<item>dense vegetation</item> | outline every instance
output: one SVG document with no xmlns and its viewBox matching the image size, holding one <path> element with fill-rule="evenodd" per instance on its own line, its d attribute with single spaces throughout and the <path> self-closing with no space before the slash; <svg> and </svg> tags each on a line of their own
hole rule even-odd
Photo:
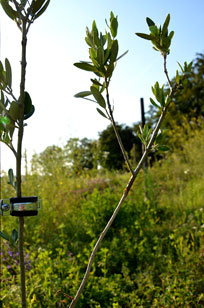
<svg viewBox="0 0 204 308">
<path fill-rule="evenodd" d="M 194 137 L 186 141 L 182 149 L 177 149 L 165 159 L 155 163 L 153 167 L 149 168 L 145 180 L 143 172 L 141 172 L 127 200 L 106 237 L 96 258 L 86 287 L 83 294 L 78 303 L 78 307 L 192 307 L 204 307 L 204 198 L 203 190 L 204 178 L 203 174 L 204 156 L 204 127 L 193 131 Z M 67 307 L 79 284 L 86 266 L 90 250 L 104 226 L 121 194 L 123 187 L 127 180 L 128 174 L 101 170 L 100 172 L 88 171 L 82 175 L 74 176 L 65 169 L 61 168 L 62 164 L 54 163 L 49 152 L 45 160 L 49 161 L 49 172 L 35 167 L 34 162 L 32 172 L 26 175 L 23 185 L 23 195 L 38 195 L 43 199 L 43 205 L 38 216 L 25 219 L 25 240 L 28 307 Z M 2 292 L 4 307 L 20 307 L 18 254 L 16 246 L 9 246 L 7 241 L 3 242 Z M 3 231 L 10 232 L 15 226 L 15 218 L 7 216 L 3 220 Z M 14 192 L 4 176 L 2 180 L 3 198 L 10 197 Z M 59 155 L 58 159 L 63 161 L 63 155 Z"/>
</svg>

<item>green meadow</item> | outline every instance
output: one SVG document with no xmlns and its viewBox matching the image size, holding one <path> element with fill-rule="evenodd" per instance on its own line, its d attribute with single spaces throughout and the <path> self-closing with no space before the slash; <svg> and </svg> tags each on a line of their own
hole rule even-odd
<svg viewBox="0 0 204 308">
<path fill-rule="evenodd" d="M 184 141 L 182 148 L 178 148 L 156 162 L 145 172 L 141 171 L 127 199 L 97 253 L 88 281 L 76 307 L 104 308 L 135 307 L 204 307 L 204 301 L 204 149 L 203 128 L 192 132 L 190 137 Z M 23 195 L 38 195 L 42 200 L 42 206 L 37 217 L 25 217 L 25 246 L 26 280 L 28 307 L 67 307 L 78 288 L 86 268 L 91 250 L 118 202 L 129 177 L 127 172 L 96 170 L 74 175 L 60 165 L 51 161 L 49 173 L 38 170 L 33 162 L 32 170 L 23 178 Z M 20 291 L 18 253 L 18 248 L 2 240 L 2 264 L 1 293 L 4 307 L 20 308 Z M 9 234 L 18 226 L 16 217 L 7 216 L 2 218 L 2 231 Z M 2 198 L 9 198 L 16 193 L 9 184 L 5 173 L 2 179 Z"/>
</svg>

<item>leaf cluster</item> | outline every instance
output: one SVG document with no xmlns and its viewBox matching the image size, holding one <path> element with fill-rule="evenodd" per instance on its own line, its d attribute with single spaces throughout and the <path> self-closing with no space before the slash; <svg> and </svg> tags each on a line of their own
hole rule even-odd
<svg viewBox="0 0 204 308">
<path fill-rule="evenodd" d="M 171 41 L 173 37 L 174 33 L 174 31 L 170 31 L 172 32 L 168 33 L 168 28 L 170 20 L 170 14 L 168 14 L 164 23 L 162 27 L 161 26 L 157 27 L 153 21 L 148 17 L 146 19 L 150 32 L 150 34 L 138 33 L 136 33 L 136 35 L 144 39 L 152 41 L 153 47 L 156 51 L 160 51 L 162 54 L 163 55 L 167 55 L 170 53 L 170 49 Z"/>
<path fill-rule="evenodd" d="M 28 0 L 19 0 L 21 1 L 13 0 L 9 0 L 11 1 L 5 0 L 0 0 L 0 3 L 4 11 L 7 15 L 10 18 L 15 21 L 20 30 L 22 30 L 23 21 L 28 23 L 28 29 L 31 23 L 36 19 L 42 15 L 47 8 L 50 2 L 50 0 L 32 0 L 31 4 Z"/>
<path fill-rule="evenodd" d="M 12 69 L 9 61 L 6 57 L 5 62 L 5 66 L 0 60 L 0 90 L 1 94 L 0 99 L 0 141 L 4 142 L 16 155 L 16 152 L 12 144 L 12 140 L 15 128 L 19 128 L 21 119 L 26 120 L 32 116 L 35 110 L 35 109 L 30 96 L 28 92 L 24 91 L 23 96 L 21 92 L 19 99 L 14 95 L 12 89 Z M 27 0 L 23 0 L 19 1 L 15 0 L 0 0 L 0 3 L 3 9 L 7 16 L 16 22 L 18 27 L 21 31 L 23 36 L 23 40 L 26 40 L 26 35 L 31 24 L 37 18 L 45 11 L 49 4 L 51 0 L 33 0 L 31 3 Z"/>
<path fill-rule="evenodd" d="M 188 83 L 188 79 L 187 79 L 190 75 L 191 77 L 192 69 L 193 61 L 192 61 L 188 64 L 185 60 L 183 67 L 178 61 L 178 64 L 181 70 L 181 73 L 179 73 L 177 69 L 176 74 L 176 75 L 175 79 L 178 86 L 179 85 L 181 87 L 187 84 Z"/>
<path fill-rule="evenodd" d="M 85 40 L 89 48 L 89 57 L 90 61 L 82 61 L 73 64 L 78 68 L 87 71 L 93 72 L 98 78 L 91 79 L 92 84 L 89 91 L 83 91 L 76 94 L 75 97 L 88 99 L 87 97 L 91 95 L 94 97 L 94 101 L 102 108 L 97 108 L 98 113 L 106 118 L 110 119 L 110 115 L 107 110 L 106 102 L 102 94 L 102 93 L 108 86 L 117 62 L 120 58 L 126 54 L 127 52 L 118 57 L 119 46 L 116 38 L 118 29 L 118 19 L 114 15 L 111 11 L 109 25 L 106 19 L 106 23 L 110 31 L 105 31 L 105 34 L 99 33 L 97 26 L 95 21 L 93 21 L 91 31 L 87 26 Z M 101 78 L 104 80 L 101 82 Z"/>
<path fill-rule="evenodd" d="M 154 106 L 160 110 L 161 110 L 170 103 L 171 100 L 169 96 L 168 97 L 169 92 L 168 94 L 169 91 L 165 91 L 164 86 L 163 84 L 162 87 L 160 87 L 158 81 L 157 81 L 154 86 L 154 88 L 152 85 L 152 91 L 157 101 L 157 103 L 151 98 L 150 97 L 150 101 L 152 104 Z"/>
<path fill-rule="evenodd" d="M 12 73 L 11 67 L 7 58 L 5 63 L 7 63 L 5 71 L 1 62 L 0 63 L 0 87 L 1 91 L 0 104 L 0 140 L 9 146 L 13 145 L 12 144 L 12 140 L 15 128 L 19 128 L 19 124 L 20 114 L 22 106 L 21 98 L 19 96 L 18 100 L 14 95 L 11 87 Z M 32 116 L 35 110 L 35 109 L 30 96 L 28 92 L 25 91 L 24 96 L 24 115 L 23 117 L 25 121 Z"/>
</svg>

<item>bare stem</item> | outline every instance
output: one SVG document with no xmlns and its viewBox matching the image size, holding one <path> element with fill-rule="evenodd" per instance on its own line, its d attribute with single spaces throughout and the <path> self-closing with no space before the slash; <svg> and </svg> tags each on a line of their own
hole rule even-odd
<svg viewBox="0 0 204 308">
<path fill-rule="evenodd" d="M 81 283 L 77 292 L 69 307 L 70 308 L 74 308 L 82 292 L 88 278 L 94 258 L 97 252 L 102 241 L 112 224 L 119 211 L 127 196 L 133 184 L 149 153 L 160 128 L 161 124 L 166 113 L 169 105 L 168 105 L 164 107 L 155 127 L 149 142 L 137 166 L 134 171 L 131 171 L 132 174 L 128 182 L 119 202 L 114 211 L 112 215 L 101 234 L 100 235 L 93 249 L 88 263 L 87 268 Z M 166 58 L 164 55 L 164 72 L 167 78 L 169 84 L 170 90 L 169 98 L 170 97 L 171 97 L 174 91 L 174 89 L 171 84 L 168 74 L 166 66 Z M 109 106 L 109 110 L 111 116 L 112 112 L 109 101 L 108 90 L 107 93 L 107 99 Z"/>
<path fill-rule="evenodd" d="M 148 145 L 141 159 L 136 168 L 131 176 L 125 189 L 119 202 L 112 215 L 104 229 L 100 235 L 94 247 L 90 257 L 86 271 L 80 286 L 70 306 L 70 308 L 76 307 L 75 306 L 82 291 L 85 285 L 88 278 L 93 261 L 96 253 L 99 248 L 100 245 L 107 232 L 111 226 L 120 209 L 126 198 L 139 172 L 142 167 L 145 160 L 151 148 L 157 134 L 162 121 L 166 112 L 166 109 L 164 109 L 158 121 Z"/>
<path fill-rule="evenodd" d="M 18 141 L 17 148 L 16 171 L 17 185 L 17 197 L 21 197 L 21 171 L 22 149 L 22 145 L 24 126 L 23 128 L 24 114 L 24 94 L 25 86 L 26 64 L 26 46 L 27 42 L 26 31 L 26 21 L 22 20 L 22 49 L 21 68 L 21 72 L 20 95 L 20 102 L 19 107 L 20 111 L 19 122 Z M 27 308 L 26 299 L 25 275 L 24 253 L 23 249 L 24 243 L 23 233 L 24 229 L 24 217 L 19 217 L 19 251 L 20 265 L 21 287 L 21 304 L 22 308 Z"/>
<path fill-rule="evenodd" d="M 166 52 L 164 55 L 163 53 L 164 63 L 164 72 L 166 76 L 171 93 L 172 91 L 172 85 L 168 74 L 166 62 L 167 57 Z"/>
<path fill-rule="evenodd" d="M 114 119 L 112 110 L 110 102 L 109 95 L 108 86 L 109 84 L 106 79 L 106 95 L 108 107 L 109 112 L 110 116 L 110 118 L 115 134 L 119 145 L 125 161 L 126 162 L 131 173 L 133 176 L 133 169 L 127 156 L 126 152 L 124 148 L 124 146 L 117 129 L 116 124 Z"/>
</svg>

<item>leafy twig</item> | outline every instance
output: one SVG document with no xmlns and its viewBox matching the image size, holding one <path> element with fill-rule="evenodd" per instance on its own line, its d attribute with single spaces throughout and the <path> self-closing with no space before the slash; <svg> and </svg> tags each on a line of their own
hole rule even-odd
<svg viewBox="0 0 204 308">
<path fill-rule="evenodd" d="M 70 308 L 74 308 L 82 292 L 88 278 L 94 258 L 97 252 L 102 241 L 112 224 L 117 215 L 129 192 L 139 172 L 142 167 L 145 160 L 153 145 L 161 125 L 166 113 L 173 94 L 177 87 L 178 86 L 172 87 L 169 77 L 166 65 L 166 59 L 169 49 L 173 35 L 173 30 L 168 36 L 168 26 L 170 19 L 170 15 L 168 15 L 163 26 L 162 30 L 158 29 L 156 38 L 151 32 L 151 35 L 143 34 L 139 33 L 138 36 L 148 40 L 151 40 L 153 44 L 155 49 L 161 51 L 164 61 L 164 72 L 168 82 L 170 89 L 169 93 L 165 100 L 163 88 L 159 88 L 158 81 L 153 89 L 153 92 L 158 100 L 160 104 L 160 106 L 153 101 L 153 104 L 161 110 L 161 114 L 153 131 L 151 135 L 145 133 L 146 137 L 148 136 L 148 138 L 144 138 L 145 143 L 145 150 L 137 166 L 133 172 L 130 165 L 129 167 L 132 174 L 121 197 L 121 198 L 112 215 L 98 239 L 91 253 L 87 268 L 81 283 L 77 292 L 75 296 L 70 305 Z M 109 99 L 108 86 L 108 82 L 110 81 L 110 77 L 105 79 L 106 85 L 106 93 L 108 108 L 110 116 L 115 132 L 117 138 L 122 151 L 126 161 L 128 162 L 128 159 L 126 159 L 124 148 L 120 140 L 115 124 Z M 153 21 L 147 18 L 147 22 L 151 31 L 152 31 L 151 25 L 154 25 L 156 27 Z M 115 18 L 112 12 L 111 13 L 111 18 Z M 94 71 L 94 66 L 90 69 Z M 86 67 L 83 69 L 91 70 Z M 159 44 L 163 41 L 165 44 Z M 101 96 L 100 98 L 101 102 L 102 100 Z M 160 39 L 158 40 L 158 36 Z"/>
</svg>

